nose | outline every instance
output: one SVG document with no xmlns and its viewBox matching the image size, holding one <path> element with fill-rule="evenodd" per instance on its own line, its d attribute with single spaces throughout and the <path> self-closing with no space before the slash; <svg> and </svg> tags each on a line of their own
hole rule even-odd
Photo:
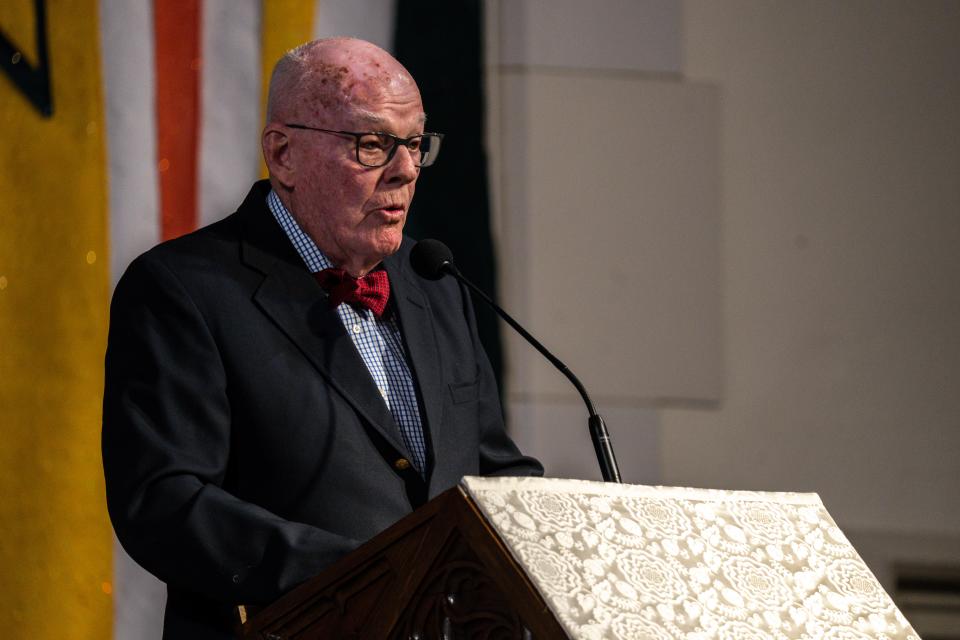
<svg viewBox="0 0 960 640">
<path fill-rule="evenodd" d="M 394 183 L 405 184 L 416 180 L 419 174 L 419 169 L 414 162 L 413 153 L 404 145 L 398 144 L 393 157 L 385 166 L 384 176 L 384 180 L 390 183 Z"/>
</svg>

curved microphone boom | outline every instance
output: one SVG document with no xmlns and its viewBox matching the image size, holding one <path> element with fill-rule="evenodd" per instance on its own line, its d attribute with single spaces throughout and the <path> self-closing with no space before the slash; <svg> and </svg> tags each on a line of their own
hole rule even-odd
<svg viewBox="0 0 960 640">
<path fill-rule="evenodd" d="M 446 245 L 436 239 L 425 239 L 417 243 L 412 250 L 410 256 L 411 265 L 417 274 L 427 279 L 438 280 L 445 275 L 450 275 L 469 288 L 494 309 L 498 315 L 523 337 L 558 369 L 575 387 L 586 404 L 589 416 L 588 423 L 590 434 L 604 481 L 621 483 L 620 474 L 606 425 L 598 414 L 583 385 L 564 363 L 557 358 L 498 305 L 484 292 L 463 276 L 454 264 L 452 253 Z"/>
</svg>

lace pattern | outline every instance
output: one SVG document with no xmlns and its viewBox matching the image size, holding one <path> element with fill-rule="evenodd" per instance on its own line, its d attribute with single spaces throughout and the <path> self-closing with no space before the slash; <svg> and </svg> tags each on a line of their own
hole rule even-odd
<svg viewBox="0 0 960 640">
<path fill-rule="evenodd" d="M 540 591 L 570 638 L 586 640 L 855 640 L 920 640 L 831 518 L 816 494 L 741 492 L 606 484 L 597 482 L 535 478 L 468 478 L 461 483 Z"/>
</svg>

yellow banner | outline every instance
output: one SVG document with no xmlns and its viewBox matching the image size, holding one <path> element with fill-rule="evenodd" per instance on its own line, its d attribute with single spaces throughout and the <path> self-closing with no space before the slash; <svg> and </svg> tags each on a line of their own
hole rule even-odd
<svg viewBox="0 0 960 640">
<path fill-rule="evenodd" d="M 315 0 L 262 0 L 261 79 L 261 118 L 265 115 L 270 76 L 275 63 L 290 49 L 313 39 Z M 260 163 L 261 177 L 268 177 L 265 164 L 261 156 Z"/>
<path fill-rule="evenodd" d="M 10 67 L 0 70 L 0 262 L 0 424 L 3 440 L 0 450 L 0 622 L 5 638 L 110 638 L 113 614 L 111 598 L 112 536 L 106 515 L 99 443 L 103 367 L 109 288 L 107 249 L 107 190 L 97 0 L 60 0 L 56 2 L 0 1 L 0 28 L 4 46 L 14 46 Z M 43 99 L 44 78 L 49 78 L 48 100 Z M 53 106 L 50 118 L 42 113 Z M 50 56 L 44 66 L 44 48 Z"/>
</svg>

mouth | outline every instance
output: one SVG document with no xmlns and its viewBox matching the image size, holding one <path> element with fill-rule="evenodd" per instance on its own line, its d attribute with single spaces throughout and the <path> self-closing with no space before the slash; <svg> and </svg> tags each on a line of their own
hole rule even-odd
<svg viewBox="0 0 960 640">
<path fill-rule="evenodd" d="M 372 212 L 381 215 L 387 219 L 393 221 L 402 219 L 405 215 L 406 207 L 402 205 L 388 204 L 372 208 Z"/>
</svg>

